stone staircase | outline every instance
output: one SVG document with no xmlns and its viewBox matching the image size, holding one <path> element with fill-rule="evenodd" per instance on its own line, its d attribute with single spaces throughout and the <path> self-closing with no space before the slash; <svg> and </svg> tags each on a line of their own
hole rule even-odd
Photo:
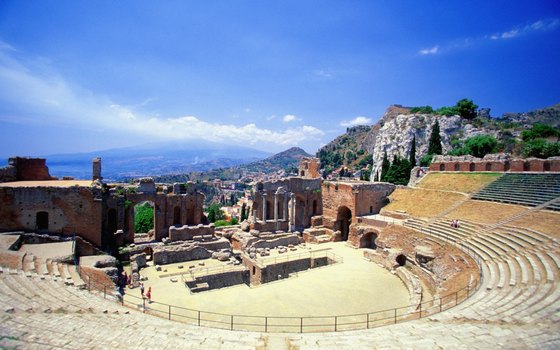
<svg viewBox="0 0 560 350">
<path fill-rule="evenodd" d="M 482 287 L 474 296 L 454 309 L 455 310 L 440 317 L 455 319 L 459 313 L 462 320 L 469 319 L 474 321 L 520 323 L 560 322 L 560 244 L 554 239 L 534 230 L 506 225 L 488 228 L 483 225 L 463 221 L 460 228 L 451 228 L 449 220 L 440 219 L 430 224 L 426 221 L 414 219 L 408 221 L 405 225 L 441 240 L 473 252 L 480 257 L 480 263 L 483 273 Z"/>
<path fill-rule="evenodd" d="M 560 197 L 560 174 L 552 173 L 518 173 L 508 173 L 502 176 L 472 196 L 473 199 L 493 201 L 529 206 L 537 206 Z M 560 203 L 556 201 L 547 204 L 546 207 L 552 210 L 560 210 Z"/>
</svg>

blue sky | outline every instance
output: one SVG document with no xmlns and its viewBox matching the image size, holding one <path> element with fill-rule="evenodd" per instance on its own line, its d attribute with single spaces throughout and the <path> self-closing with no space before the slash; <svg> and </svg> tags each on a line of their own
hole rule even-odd
<svg viewBox="0 0 560 350">
<path fill-rule="evenodd" d="M 467 96 L 481 107 L 490 107 L 495 117 L 506 111 L 521 112 L 560 103 L 560 3 L 556 1 L 241 1 L 2 1 L 0 7 L 0 156 L 84 152 L 170 140 L 207 140 L 243 145 L 267 151 L 280 151 L 297 145 L 312 153 L 354 124 L 374 124 L 390 104 L 444 106 Z"/>
</svg>

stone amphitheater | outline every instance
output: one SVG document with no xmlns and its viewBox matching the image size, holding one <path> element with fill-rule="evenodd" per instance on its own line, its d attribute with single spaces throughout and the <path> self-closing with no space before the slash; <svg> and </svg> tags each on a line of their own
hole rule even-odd
<svg viewBox="0 0 560 350">
<path fill-rule="evenodd" d="M 453 244 L 477 257 L 482 273 L 481 285 L 467 300 L 440 313 L 418 313 L 416 319 L 376 328 L 348 331 L 313 333 L 271 333 L 235 331 L 202 327 L 177 322 L 143 313 L 141 309 L 126 307 L 102 292 L 84 289 L 84 283 L 72 266 L 28 256 L 15 268 L 1 268 L 0 273 L 0 304 L 2 308 L 0 348 L 61 349 L 137 348 L 236 349 L 391 349 L 409 348 L 422 349 L 444 348 L 463 349 L 501 348 L 510 349 L 560 349 L 560 246 L 558 230 L 560 217 L 556 210 L 560 201 L 559 175 L 541 178 L 533 185 L 534 178 L 512 179 L 505 175 L 484 188 L 471 191 L 453 191 L 443 188 L 422 188 L 421 183 L 415 188 L 398 188 L 393 196 L 401 196 L 384 208 L 385 214 L 398 213 L 406 216 L 403 225 L 426 234 L 436 244 Z M 443 196 L 458 195 L 458 199 L 442 208 L 434 207 L 431 212 L 421 202 L 411 203 L 424 191 L 436 192 Z M 453 228 L 448 225 L 451 218 L 460 219 L 461 228 Z M 423 206 L 421 215 L 413 209 Z"/>
</svg>

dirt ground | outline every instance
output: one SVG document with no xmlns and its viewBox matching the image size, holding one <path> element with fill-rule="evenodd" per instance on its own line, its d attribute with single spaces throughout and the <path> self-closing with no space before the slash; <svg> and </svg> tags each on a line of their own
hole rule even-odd
<svg viewBox="0 0 560 350">
<path fill-rule="evenodd" d="M 484 224 L 494 224 L 500 221 L 520 213 L 529 209 L 529 208 L 516 205 L 505 204 L 485 201 L 473 200 L 468 200 L 457 208 L 446 215 L 449 218 L 457 218 Z"/>
<path fill-rule="evenodd" d="M 424 189 L 402 188 L 398 188 L 389 196 L 390 200 L 389 204 L 382 209 L 392 211 L 402 211 L 414 217 L 434 217 L 448 208 L 455 203 L 466 198 L 464 194 Z"/>
<path fill-rule="evenodd" d="M 318 244 L 315 249 L 331 248 L 334 253 L 344 258 L 342 263 L 298 273 L 297 276 L 251 288 L 245 284 L 193 294 L 184 285 L 179 277 L 177 282 L 171 282 L 171 277 L 160 277 L 161 273 L 150 267 L 141 270 L 141 275 L 149 277 L 144 288 L 152 287 L 152 299 L 160 302 L 204 311 L 231 314 L 270 316 L 306 316 L 351 314 L 407 306 L 409 302 L 408 290 L 400 279 L 383 268 L 363 258 L 363 251 L 345 246 L 345 242 Z M 136 288 L 126 292 L 140 297 L 140 290 Z M 168 272 L 177 271 L 175 266 L 169 265 Z M 198 262 L 187 262 L 185 268 Z"/>
<path fill-rule="evenodd" d="M 417 187 L 429 189 L 461 192 L 466 193 L 473 193 L 478 191 L 492 182 L 502 175 L 501 173 L 428 173 L 417 186 Z"/>
</svg>

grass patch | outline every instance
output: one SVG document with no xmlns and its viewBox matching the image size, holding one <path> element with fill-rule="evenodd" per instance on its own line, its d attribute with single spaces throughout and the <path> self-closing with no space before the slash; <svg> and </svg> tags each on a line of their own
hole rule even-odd
<svg viewBox="0 0 560 350">
<path fill-rule="evenodd" d="M 469 194 L 469 193 L 475 193 L 504 174 L 501 173 L 472 172 L 456 173 L 447 173 L 441 172 L 437 173 L 429 172 L 425 177 L 418 185 L 417 187 L 428 189 L 460 192 Z"/>
<path fill-rule="evenodd" d="M 417 217 L 435 217 L 452 205 L 457 202 L 465 199 L 465 196 L 458 193 L 453 193 L 424 189 L 398 188 L 389 197 L 391 202 L 386 207 L 385 205 L 384 210 L 393 211 L 403 211 L 412 216 Z"/>
</svg>

